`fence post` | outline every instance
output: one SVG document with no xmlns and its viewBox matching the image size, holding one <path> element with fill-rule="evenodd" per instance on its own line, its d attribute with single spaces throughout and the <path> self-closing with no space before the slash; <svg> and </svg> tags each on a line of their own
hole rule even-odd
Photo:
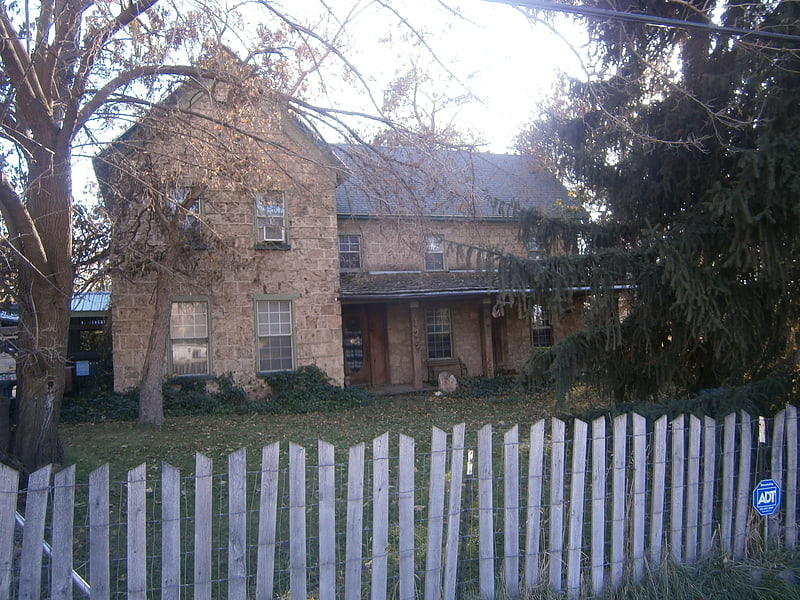
<svg viewBox="0 0 800 600">
<path fill-rule="evenodd" d="M 647 451 L 647 426 L 645 418 L 635 413 L 632 415 L 633 427 L 633 494 L 632 498 L 633 510 L 632 535 L 632 574 L 635 582 L 641 582 L 644 574 L 645 536 L 646 479 L 647 471 L 646 455 Z"/>
<path fill-rule="evenodd" d="M 212 502 L 213 464 L 212 459 L 197 452 L 195 456 L 195 496 L 194 500 L 195 510 L 194 537 L 194 583 L 193 588 L 195 600 L 211 600 L 212 594 L 211 568 L 212 562 Z"/>
<path fill-rule="evenodd" d="M 625 530 L 626 499 L 627 439 L 627 413 L 613 418 L 613 458 L 612 503 L 612 532 L 611 555 L 611 585 L 614 590 L 618 589 L 622 583 L 624 572 L 624 562 L 626 545 Z"/>
<path fill-rule="evenodd" d="M 584 514 L 584 501 L 586 466 L 587 435 L 588 427 L 585 422 L 575 419 L 573 423 L 573 435 L 571 473 L 571 493 L 569 509 L 569 541 L 567 559 L 567 593 L 570 598 L 576 599 L 580 596 L 582 547 Z"/>
<path fill-rule="evenodd" d="M 555 592 L 560 592 L 562 588 L 563 548 L 564 478 L 565 444 L 565 422 L 554 418 L 551 422 L 551 453 L 550 496 L 549 555 L 550 564 L 549 569 L 550 588 Z"/>
<path fill-rule="evenodd" d="M 519 544 L 520 518 L 519 491 L 520 476 L 519 465 L 519 429 L 516 425 L 504 434 L 504 552 L 504 576 L 507 596 L 512 600 L 516 600 L 520 596 L 519 583 L 519 559 L 520 551 Z"/>
<path fill-rule="evenodd" d="M 441 596 L 442 548 L 444 513 L 445 479 L 446 443 L 446 432 L 434 427 L 432 431 L 428 501 L 428 519 L 426 564 L 424 588 L 424 600 L 439 600 Z"/>
<path fill-rule="evenodd" d="M 711 554 L 713 538 L 714 506 L 715 469 L 716 457 L 716 422 L 710 417 L 706 416 L 704 420 L 703 437 L 703 483 L 701 516 L 700 547 L 701 556 L 705 558 Z"/>
<path fill-rule="evenodd" d="M 443 592 L 444 600 L 454 600 L 456 592 L 460 522 L 464 461 L 465 423 L 453 427 L 452 442 L 450 482 L 448 520 L 447 525 L 447 535 L 445 547 L 445 558 Z"/>
<path fill-rule="evenodd" d="M 387 591 L 388 565 L 388 547 L 389 495 L 389 436 L 388 432 L 373 440 L 373 492 L 372 496 L 373 508 L 373 517 L 372 532 L 373 538 L 372 561 L 371 600 L 385 600 Z"/>
<path fill-rule="evenodd" d="M 146 528 L 146 463 L 128 471 L 127 478 L 127 597 L 130 600 L 146 600 L 147 596 Z"/>
<path fill-rule="evenodd" d="M 361 443 L 349 449 L 347 484 L 347 506 L 345 568 L 345 600 L 360 600 L 361 594 L 362 547 L 364 466 L 365 445 Z"/>
<path fill-rule="evenodd" d="M 742 559 L 745 553 L 745 546 L 747 535 L 747 517 L 751 504 L 751 497 L 750 493 L 751 487 L 752 435 L 751 416 L 742 410 L 741 414 L 740 431 L 738 483 L 736 497 L 733 547 L 733 558 Z"/>
<path fill-rule="evenodd" d="M 319 592 L 320 600 L 335 600 L 336 582 L 336 569 L 335 504 L 336 500 L 335 479 L 335 447 L 327 442 L 318 441 L 318 477 L 319 499 Z M 257 598 L 273 598 L 270 584 L 270 594 L 257 594 Z M 274 497 L 277 499 L 277 489 Z M 272 551 L 274 556 L 274 541 Z M 274 528 L 272 535 L 274 537 Z"/>
<path fill-rule="evenodd" d="M 246 472 L 246 448 L 241 449 L 228 455 L 228 600 L 244 600 L 247 596 L 247 537 Z"/>
<path fill-rule="evenodd" d="M 262 448 L 261 474 L 259 508 L 256 590 L 256 598 L 273 598 L 276 539 L 278 486 L 279 460 L 279 443 L 276 442 Z M 320 502 L 321 508 L 325 500 L 324 486 L 320 485 Z M 323 527 L 321 518 L 320 544 L 322 544 Z M 320 457 L 326 454 L 320 449 Z M 325 598 L 321 594 L 321 600 L 330 600 Z M 320 577 L 322 582 L 322 564 Z M 331 446 L 331 463 L 333 451 Z"/>
<path fill-rule="evenodd" d="M 789 405 L 786 410 L 786 432 L 787 448 L 786 471 L 785 538 L 785 548 L 789 550 L 795 550 L 797 539 L 797 507 L 798 485 L 798 423 L 796 407 Z"/>
<path fill-rule="evenodd" d="M 541 524 L 544 451 L 544 442 L 545 420 L 540 420 L 530 427 L 530 446 L 528 472 L 528 485 L 526 518 L 525 551 L 525 591 L 528 592 L 538 585 L 540 578 L 540 562 Z"/>
<path fill-rule="evenodd" d="M 307 554 L 306 539 L 306 457 L 305 448 L 296 444 L 289 443 L 289 520 L 290 584 L 290 598 L 301 600 L 307 598 L 306 567 L 306 558 Z M 361 533 L 360 527 L 357 533 Z"/>
<path fill-rule="evenodd" d="M 181 573 L 180 496 L 180 470 L 166 463 L 162 463 L 161 507 L 162 511 L 162 553 L 161 562 L 162 576 L 161 580 L 162 600 L 180 600 Z"/>
<path fill-rule="evenodd" d="M 591 454 L 592 468 L 591 491 L 592 500 L 591 541 L 591 570 L 592 592 L 596 597 L 602 594 L 605 583 L 605 544 L 606 540 L 605 531 L 606 516 L 605 512 L 606 504 L 606 417 L 599 417 L 592 422 L 592 447 Z"/>
<path fill-rule="evenodd" d="M 487 424 L 478 431 L 478 501 L 479 539 L 478 552 L 480 599 L 485 600 L 492 600 L 495 594 L 494 583 L 494 537 L 493 504 L 492 425 Z"/>
<path fill-rule="evenodd" d="M 399 600 L 413 600 L 416 596 L 415 592 L 414 553 L 415 549 L 414 520 L 415 481 L 414 477 L 415 465 L 415 441 L 411 437 L 401 434 L 399 438 L 398 508 L 399 532 Z"/>
<path fill-rule="evenodd" d="M 18 495 L 19 475 L 17 471 L 0 464 L 0 598 L 5 599 L 11 597 L 11 583 L 13 576 L 13 559 L 15 523 L 14 515 L 15 515 Z"/>
</svg>

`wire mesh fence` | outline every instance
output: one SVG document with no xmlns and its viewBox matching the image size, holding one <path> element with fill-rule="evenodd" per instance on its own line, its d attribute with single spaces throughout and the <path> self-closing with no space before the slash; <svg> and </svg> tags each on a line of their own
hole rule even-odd
<svg viewBox="0 0 800 600">
<path fill-rule="evenodd" d="M 230 455 L 225 466 L 197 454 L 194 474 L 181 474 L 168 465 L 143 465 L 129 472 L 126 482 L 111 482 L 107 465 L 91 473 L 88 484 L 74 482 L 74 468 L 52 475 L 48 467 L 31 476 L 26 490 L 17 490 L 18 474 L 7 468 L 0 469 L 0 598 L 142 598 L 363 598 L 437 599 L 515 597 L 541 586 L 573 597 L 596 597 L 669 561 L 688 564 L 716 552 L 739 558 L 767 545 L 795 549 L 797 540 L 797 415 L 791 406 L 771 420 L 738 413 L 720 421 L 686 416 L 649 422 L 635 414 L 588 422 L 551 419 L 526 428 L 433 431 L 430 441 L 386 434 L 367 444 L 338 449 L 321 441 L 316 448 L 274 444 L 249 457 L 244 449 Z M 781 495 L 771 515 L 770 506 L 755 508 L 757 483 L 773 480 Z"/>
</svg>

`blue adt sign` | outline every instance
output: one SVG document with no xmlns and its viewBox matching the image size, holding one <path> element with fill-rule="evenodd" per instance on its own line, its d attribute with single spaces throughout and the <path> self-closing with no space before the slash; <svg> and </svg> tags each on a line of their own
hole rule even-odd
<svg viewBox="0 0 800 600">
<path fill-rule="evenodd" d="M 753 491 L 753 506 L 758 513 L 763 516 L 769 516 L 775 513 L 780 505 L 781 497 L 780 488 L 776 482 L 772 479 L 766 479 L 759 482 Z"/>
</svg>

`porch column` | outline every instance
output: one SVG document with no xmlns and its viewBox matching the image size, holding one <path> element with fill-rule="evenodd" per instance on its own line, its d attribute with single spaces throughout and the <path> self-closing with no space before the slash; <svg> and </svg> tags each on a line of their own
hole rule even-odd
<svg viewBox="0 0 800 600">
<path fill-rule="evenodd" d="M 492 334 L 492 318 L 491 311 L 492 307 L 490 298 L 483 298 L 481 302 L 479 311 L 480 315 L 482 362 L 483 376 L 490 378 L 495 377 L 495 369 L 494 352 Z"/>
<path fill-rule="evenodd" d="M 422 355 L 424 344 L 423 336 L 421 330 L 423 322 L 420 305 L 415 301 L 409 304 L 410 310 L 411 343 L 411 347 L 413 374 L 413 386 L 415 390 L 421 390 L 423 386 L 423 357 Z"/>
</svg>

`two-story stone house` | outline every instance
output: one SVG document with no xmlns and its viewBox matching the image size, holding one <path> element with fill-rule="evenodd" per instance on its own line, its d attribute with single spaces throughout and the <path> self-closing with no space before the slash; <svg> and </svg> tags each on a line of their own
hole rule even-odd
<svg viewBox="0 0 800 600">
<path fill-rule="evenodd" d="M 443 369 L 465 377 L 517 370 L 532 344 L 549 345 L 560 330 L 541 310 L 532 318 L 498 306 L 498 281 L 470 249 L 485 248 L 525 255 L 532 249 L 518 239 L 514 209 L 534 205 L 546 211 L 568 197 L 556 180 L 523 157 L 443 150 L 433 152 L 325 145 L 268 94 L 239 107 L 236 93 L 200 83 L 185 85 L 167 101 L 182 108 L 139 123 L 95 161 L 106 195 L 122 192 L 130 209 L 115 223 L 114 237 L 142 235 L 147 195 L 129 191 L 138 185 L 159 188 L 160 194 L 186 212 L 186 223 L 213 235 L 215 243 L 199 247 L 191 255 L 203 277 L 176 277 L 171 290 L 171 313 L 165 362 L 167 376 L 202 377 L 233 373 L 236 382 L 258 395 L 264 387 L 262 375 L 315 363 L 336 382 L 368 386 L 401 385 L 419 388 Z M 156 302 L 156 277 L 151 271 L 115 273 L 112 283 L 112 327 L 115 389 L 122 390 L 139 384 Z M 180 204 L 189 191 L 202 189 L 190 208 Z M 121 169 L 113 156 L 122 156 L 137 166 Z M 132 187 L 113 184 L 121 177 L 134 182 Z M 235 120 L 232 130 L 216 126 L 223 121 Z M 209 121 L 195 116 L 213 114 Z"/>
</svg>

